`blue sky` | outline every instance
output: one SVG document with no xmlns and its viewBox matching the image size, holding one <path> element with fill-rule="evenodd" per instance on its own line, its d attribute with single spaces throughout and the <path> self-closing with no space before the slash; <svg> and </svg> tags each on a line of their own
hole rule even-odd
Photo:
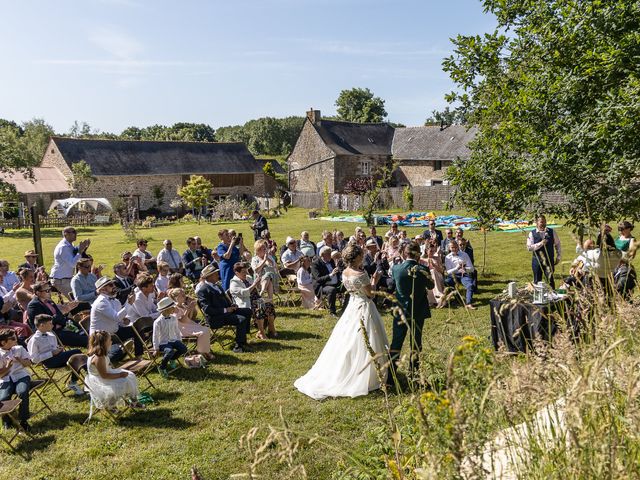
<svg viewBox="0 0 640 480">
<path fill-rule="evenodd" d="M 332 115 L 335 111 L 334 102 L 342 88 L 366 87 L 385 100 L 389 120 L 418 126 L 432 110 L 445 106 L 443 97 L 453 86 L 441 67 L 442 58 L 451 53 L 450 36 L 488 32 L 495 26 L 494 18 L 483 13 L 480 0 L 419 1 L 349 0 L 232 0 L 228 1 L 164 0 L 0 0 L 0 118 L 22 121 L 41 116 L 59 132 L 66 132 L 75 120 L 87 122 L 97 130 L 118 132 L 130 125 L 172 124 L 179 121 L 208 123 L 215 128 L 264 116 L 302 115 L 310 106 Z"/>
</svg>

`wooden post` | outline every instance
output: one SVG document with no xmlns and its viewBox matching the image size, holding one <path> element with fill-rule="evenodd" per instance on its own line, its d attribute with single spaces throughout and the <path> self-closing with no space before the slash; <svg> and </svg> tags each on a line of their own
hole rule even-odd
<svg viewBox="0 0 640 480">
<path fill-rule="evenodd" d="M 38 265 L 44 265 L 44 260 L 41 237 L 40 224 L 40 213 L 37 204 L 33 204 L 30 210 L 33 241 L 35 250 L 38 256 Z"/>
</svg>

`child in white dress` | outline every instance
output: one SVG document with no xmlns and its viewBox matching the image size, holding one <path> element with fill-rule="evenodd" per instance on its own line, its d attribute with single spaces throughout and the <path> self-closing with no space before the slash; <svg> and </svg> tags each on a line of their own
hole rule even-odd
<svg viewBox="0 0 640 480">
<path fill-rule="evenodd" d="M 110 333 L 103 331 L 96 331 L 91 334 L 89 341 L 88 360 L 87 364 L 88 374 L 85 380 L 86 385 L 90 391 L 92 401 L 97 408 L 116 408 L 126 402 L 133 408 L 144 408 L 138 401 L 139 390 L 136 375 L 126 369 L 113 368 L 107 355 L 112 345 Z"/>
</svg>

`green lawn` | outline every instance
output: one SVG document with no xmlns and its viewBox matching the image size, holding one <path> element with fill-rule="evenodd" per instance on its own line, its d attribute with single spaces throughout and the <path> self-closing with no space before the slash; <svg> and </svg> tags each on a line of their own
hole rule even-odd
<svg viewBox="0 0 640 480">
<path fill-rule="evenodd" d="M 86 426 L 81 424 L 88 414 L 88 402 L 48 394 L 54 414 L 42 414 L 31 421 L 37 436 L 32 442 L 23 441 L 21 451 L 29 460 L 2 451 L 0 478 L 110 479 L 186 479 L 190 467 L 196 464 L 206 479 L 228 478 L 230 474 L 247 472 L 248 454 L 239 446 L 239 439 L 253 427 L 259 427 L 263 438 L 269 424 L 278 425 L 280 408 L 292 429 L 310 435 L 318 434 L 330 445 L 348 453 L 366 440 L 368 429 L 377 422 L 383 408 L 383 398 L 379 393 L 356 399 L 341 399 L 316 402 L 300 394 L 293 388 L 293 381 L 312 365 L 336 321 L 321 313 L 279 308 L 277 322 L 281 338 L 255 344 L 256 353 L 239 355 L 217 349 L 215 362 L 205 370 L 182 371 L 167 381 L 152 375 L 160 391 L 151 393 L 161 404 L 146 411 L 129 416 L 116 426 L 105 420 L 97 420 Z M 488 300 L 501 291 L 509 280 L 523 282 L 530 279 L 530 254 L 525 250 L 525 233 L 489 233 L 488 238 L 488 276 L 480 279 L 479 310 L 469 313 L 458 308 L 435 311 L 425 330 L 425 351 L 431 362 L 441 366 L 462 336 L 472 334 L 486 339 L 489 333 Z M 357 225 L 308 220 L 305 210 L 292 209 L 282 218 L 268 220 L 273 236 L 280 245 L 288 234 L 297 238 L 301 230 L 310 230 L 312 240 L 319 241 L 322 229 L 337 227 L 349 235 Z M 114 264 L 122 251 L 135 249 L 135 245 L 127 242 L 118 226 L 79 229 L 78 239 L 91 238 L 90 252 L 98 263 Z M 164 238 L 171 238 L 175 246 L 181 249 L 186 236 L 199 235 L 211 248 L 217 244 L 216 231 L 223 226 L 192 223 L 142 230 L 139 235 L 149 239 L 149 251 L 157 253 Z M 341 457 L 335 451 L 316 443 L 300 452 L 299 460 L 305 464 L 310 479 L 329 479 Z M 32 247 L 30 231 L 9 231 L 0 241 L 3 256 L 14 266 L 22 262 L 22 252 Z M 45 231 L 43 241 L 46 263 L 50 267 L 53 248 L 60 238 L 60 231 Z M 559 231 L 563 243 L 565 260 L 572 260 L 574 245 L 567 228 Z M 476 263 L 482 260 L 482 235 L 477 232 L 466 232 L 475 249 Z M 283 470 L 276 465 L 268 465 L 260 471 L 269 479 L 284 478 Z M 253 238 L 247 221 L 223 225 L 242 232 L 247 239 Z M 391 324 L 387 315 L 388 333 Z M 400 397 L 391 397 L 397 403 Z"/>
</svg>

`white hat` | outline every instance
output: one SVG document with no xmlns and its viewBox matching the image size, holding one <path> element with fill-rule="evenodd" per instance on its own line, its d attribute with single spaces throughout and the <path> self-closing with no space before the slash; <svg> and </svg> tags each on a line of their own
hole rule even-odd
<svg viewBox="0 0 640 480">
<path fill-rule="evenodd" d="M 114 283 L 116 281 L 106 276 L 102 276 L 95 282 L 95 286 L 96 290 L 100 290 L 100 289 L 108 284 Z"/>
<path fill-rule="evenodd" d="M 209 276 L 219 271 L 215 264 L 207 264 L 209 265 L 205 266 L 201 272 L 201 277 L 206 279 Z"/>
<path fill-rule="evenodd" d="M 375 239 L 371 238 L 367 240 L 364 247 L 375 246 L 377 247 L 378 245 Z"/>
<path fill-rule="evenodd" d="M 174 300 L 169 297 L 164 297 L 158 302 L 157 307 L 158 311 L 161 312 L 171 307 L 175 306 L 175 304 Z"/>
<path fill-rule="evenodd" d="M 295 239 L 289 236 L 286 239 L 285 244 L 287 245 L 291 243 L 291 242 L 295 242 Z"/>
</svg>

